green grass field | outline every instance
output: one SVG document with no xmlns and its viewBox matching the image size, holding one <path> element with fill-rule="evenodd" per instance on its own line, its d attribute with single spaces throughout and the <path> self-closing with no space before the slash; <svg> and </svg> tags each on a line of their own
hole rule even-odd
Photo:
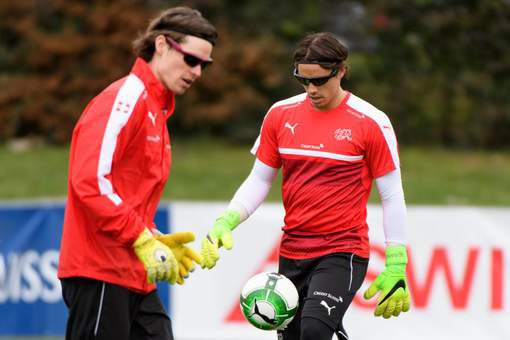
<svg viewBox="0 0 510 340">
<path fill-rule="evenodd" d="M 510 205 L 510 194 L 508 190 L 510 167 L 510 154 L 501 152 L 457 151 L 401 147 L 401 161 L 407 202 L 412 204 L 459 205 L 490 205 L 501 206 Z M 166 200 L 229 200 L 242 180 L 248 175 L 254 159 L 250 154 L 248 145 L 236 145 L 217 140 L 197 140 L 193 142 L 174 140 L 172 173 L 164 195 Z M 47 198 L 62 199 L 66 196 L 68 147 L 38 147 L 28 151 L 15 153 L 0 145 L 0 200 L 18 200 Z M 0 340 L 62 340 L 58 337 L 0 337 Z M 280 201 L 280 177 L 273 187 L 268 199 L 272 201 Z M 377 194 L 372 194 L 372 201 L 377 201 Z"/>
<path fill-rule="evenodd" d="M 446 204 L 467 205 L 494 205 L 501 206 L 510 205 L 510 192 L 508 188 L 510 168 L 510 153 L 481 151 L 457 151 L 408 147 L 403 146 L 400 151 L 406 201 L 410 204 L 427 204 L 442 205 Z M 237 145 L 218 140 L 200 139 L 189 142 L 176 139 L 173 143 L 173 163 L 170 179 L 165 191 L 164 200 L 229 200 L 237 188 L 250 171 L 254 157 L 249 153 L 250 145 Z M 28 151 L 15 153 L 0 145 L 0 200 L 10 200 L 51 198 L 64 198 L 66 194 L 68 147 L 38 147 Z M 280 178 L 271 190 L 268 201 L 280 201 Z M 377 201 L 377 194 L 372 194 L 372 201 Z"/>
<path fill-rule="evenodd" d="M 24 337 L 6 336 L 2 336 L 1 338 L 0 336 L 0 340 L 61 340 L 64 338 L 58 337 Z"/>
</svg>

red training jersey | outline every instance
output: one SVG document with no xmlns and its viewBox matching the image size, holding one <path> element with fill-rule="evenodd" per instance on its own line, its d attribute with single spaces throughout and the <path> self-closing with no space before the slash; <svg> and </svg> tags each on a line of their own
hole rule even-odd
<svg viewBox="0 0 510 340">
<path fill-rule="evenodd" d="M 366 207 L 371 189 L 372 180 L 394 170 L 399 167 L 399 163 L 396 138 L 391 123 L 385 114 L 367 102 L 352 94 L 347 92 L 340 105 L 330 111 L 318 111 L 313 108 L 306 93 L 278 102 L 271 107 L 263 121 L 261 133 L 252 150 L 260 161 L 274 168 L 282 168 L 282 195 L 285 212 L 283 234 L 280 247 L 280 254 L 285 257 L 297 259 L 310 258 L 337 252 L 350 252 L 365 258 L 369 258 L 368 226 L 366 222 Z"/>
<path fill-rule="evenodd" d="M 59 278 L 76 277 L 85 277 L 116 284 L 141 293 L 146 293 L 155 289 L 155 285 L 147 283 L 145 269 L 135 254 L 132 245 L 145 227 L 154 227 L 153 220 L 163 189 L 168 177 L 171 163 L 171 149 L 166 120 L 174 111 L 174 95 L 166 90 L 153 74 L 148 64 L 143 59 L 137 59 L 129 75 L 113 83 L 91 101 L 82 114 L 73 132 L 69 164 L 68 194 L 64 221 L 58 274 Z"/>
</svg>

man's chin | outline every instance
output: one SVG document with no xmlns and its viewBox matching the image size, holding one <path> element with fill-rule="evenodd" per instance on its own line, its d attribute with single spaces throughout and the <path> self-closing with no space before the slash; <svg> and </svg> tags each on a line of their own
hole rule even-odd
<svg viewBox="0 0 510 340">
<path fill-rule="evenodd" d="M 174 94 L 175 95 L 183 95 L 188 89 L 187 87 L 183 87 L 179 86 L 172 90 L 172 91 Z"/>
<path fill-rule="evenodd" d="M 320 111 L 324 110 L 325 106 L 323 103 L 314 103 L 312 102 L 311 104 L 313 108 Z"/>
<path fill-rule="evenodd" d="M 181 95 L 185 93 L 190 89 L 191 85 L 192 84 L 185 83 L 184 85 L 178 86 L 177 87 L 177 91 L 173 93 L 175 93 L 177 95 Z"/>
</svg>

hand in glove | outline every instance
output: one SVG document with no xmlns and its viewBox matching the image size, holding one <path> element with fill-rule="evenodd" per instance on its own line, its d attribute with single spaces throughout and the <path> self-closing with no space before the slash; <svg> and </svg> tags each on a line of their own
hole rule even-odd
<svg viewBox="0 0 510 340">
<path fill-rule="evenodd" d="M 388 246 L 386 249 L 386 258 L 385 269 L 376 279 L 364 293 L 364 298 L 368 300 L 374 296 L 377 292 L 382 291 L 378 299 L 378 303 L 374 313 L 375 316 L 382 316 L 387 319 L 393 316 L 397 317 L 402 312 L 407 312 L 410 308 L 410 296 L 406 276 L 407 255 L 405 246 Z"/>
<path fill-rule="evenodd" d="M 202 264 L 202 260 L 200 254 L 191 248 L 185 245 L 185 244 L 195 240 L 195 235 L 191 232 L 176 232 L 178 233 L 156 235 L 156 239 L 169 247 L 175 256 L 179 269 L 179 275 L 176 281 L 179 285 L 184 283 L 184 279 L 188 277 L 190 272 L 194 270 L 195 266 L 194 262 L 200 265 Z"/>
<path fill-rule="evenodd" d="M 153 235 L 148 228 L 145 228 L 133 244 L 135 253 L 146 269 L 147 275 L 147 282 L 152 284 L 156 282 L 165 280 L 174 285 L 178 277 L 178 267 L 176 259 L 170 248 L 155 239 Z"/>
<path fill-rule="evenodd" d="M 202 241 L 201 256 L 202 254 L 202 268 L 206 268 L 210 269 L 214 267 L 219 258 L 219 248 L 223 247 L 229 251 L 233 246 L 232 231 L 240 222 L 240 215 L 238 212 L 231 210 L 227 210 L 217 219 L 209 233 Z"/>
</svg>

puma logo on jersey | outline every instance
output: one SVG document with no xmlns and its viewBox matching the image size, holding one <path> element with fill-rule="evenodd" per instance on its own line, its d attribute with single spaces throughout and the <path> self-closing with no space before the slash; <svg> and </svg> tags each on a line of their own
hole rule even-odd
<svg viewBox="0 0 510 340">
<path fill-rule="evenodd" d="M 156 119 L 157 113 L 155 113 L 155 114 L 150 111 L 148 112 L 148 116 L 154 126 L 156 125 Z"/>
<path fill-rule="evenodd" d="M 297 127 L 298 123 L 297 123 L 293 125 L 289 124 L 291 123 L 286 122 L 284 127 L 289 129 L 294 136 L 295 134 L 295 130 L 293 130 Z"/>
<path fill-rule="evenodd" d="M 321 300 L 320 305 L 321 305 L 326 308 L 328 312 L 328 316 L 332 315 L 331 314 L 331 310 L 337 307 L 335 306 L 330 307 L 324 300 Z"/>
</svg>

